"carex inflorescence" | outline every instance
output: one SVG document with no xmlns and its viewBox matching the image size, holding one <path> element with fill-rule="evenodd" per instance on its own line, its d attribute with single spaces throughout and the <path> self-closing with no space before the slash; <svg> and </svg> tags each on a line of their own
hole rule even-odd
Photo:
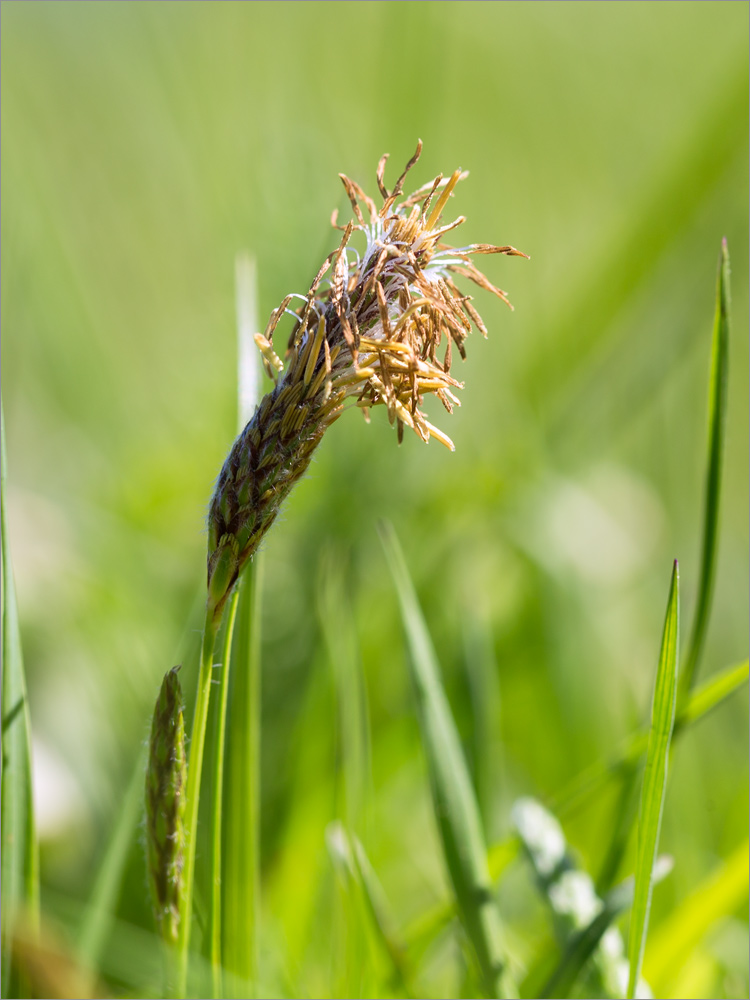
<svg viewBox="0 0 750 1000">
<path fill-rule="evenodd" d="M 422 142 L 390 192 L 383 183 L 387 155 L 378 164 L 377 181 L 382 201 L 381 208 L 350 178 L 340 174 L 356 219 L 343 227 L 333 223 L 343 234 L 338 248 L 327 257 L 298 308 L 290 310 L 291 294 L 273 312 L 264 333 L 255 335 L 267 371 L 276 382 L 233 445 L 218 478 L 210 506 L 208 549 L 208 601 L 217 619 L 235 582 L 261 541 L 295 482 L 303 475 L 326 429 L 339 417 L 349 399 L 368 417 L 370 408 L 383 404 L 401 439 L 406 425 L 427 442 L 432 436 L 453 450 L 453 442 L 427 419 L 421 408 L 424 394 L 436 394 L 449 413 L 459 402 L 454 391 L 463 385 L 450 373 L 453 350 L 465 358 L 464 343 L 473 325 L 486 336 L 487 331 L 470 298 L 455 285 L 455 277 L 464 277 L 509 303 L 505 293 L 490 282 L 473 264 L 472 254 L 526 255 L 512 247 L 481 244 L 452 247 L 443 242 L 447 233 L 465 221 L 462 216 L 442 226 L 442 214 L 458 181 L 467 176 L 457 169 L 448 179 L 440 175 L 407 197 L 402 195 L 405 178 L 421 154 Z M 274 331 L 285 312 L 293 314 L 294 324 L 283 362 L 273 346 Z M 350 242 L 355 231 L 362 232 L 366 246 L 359 252 Z"/>
</svg>

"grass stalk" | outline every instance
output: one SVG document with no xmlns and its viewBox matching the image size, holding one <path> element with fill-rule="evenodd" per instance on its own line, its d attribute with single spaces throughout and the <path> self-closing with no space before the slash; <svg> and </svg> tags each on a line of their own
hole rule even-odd
<svg viewBox="0 0 750 1000">
<path fill-rule="evenodd" d="M 666 788 L 669 754 L 674 725 L 679 654 L 679 583 L 678 564 L 674 562 L 653 699 L 651 723 L 639 811 L 634 900 L 629 937 L 628 954 L 630 969 L 627 997 L 631 1000 L 635 997 L 643 960 L 654 880 L 654 868 L 661 826 Z"/>
<path fill-rule="evenodd" d="M 109 841 L 106 847 L 90 894 L 79 925 L 76 948 L 76 957 L 84 967 L 90 970 L 98 969 L 104 944 L 115 920 L 115 911 L 129 852 L 143 813 L 143 778 L 148 757 L 148 748 L 144 745 L 139 754 L 122 800 Z"/>
<path fill-rule="evenodd" d="M 716 303 L 712 338 L 708 409 L 708 449 L 705 482 L 704 516 L 699 587 L 690 638 L 679 683 L 679 704 L 685 701 L 693 685 L 703 648 L 712 603 L 717 555 L 722 469 L 726 432 L 729 354 L 730 266 L 727 242 L 724 238 L 720 252 L 716 292 Z"/>
<path fill-rule="evenodd" d="M 236 588 L 229 605 L 224 632 L 218 697 L 219 701 L 214 764 L 212 818 L 211 832 L 212 844 L 211 851 L 212 867 L 210 921 L 210 953 L 213 993 L 216 1000 L 223 996 L 222 972 L 222 921 L 222 816 L 224 777 L 226 723 L 232 641 L 239 596 L 239 592 Z"/>
<path fill-rule="evenodd" d="M 436 654 L 413 587 L 399 543 L 391 526 L 381 522 L 380 533 L 397 590 L 410 652 L 409 660 L 423 747 L 429 772 L 434 808 L 446 863 L 456 899 L 457 910 L 478 962 L 483 993 L 488 997 L 512 997 L 518 995 L 516 986 L 509 972 L 500 918 L 490 878 L 486 848 L 479 809 L 458 735 L 440 678 Z"/>
<path fill-rule="evenodd" d="M 197 694 L 190 746 L 186 794 L 185 827 L 186 838 L 183 893 L 177 946 L 178 956 L 177 996 L 186 997 L 189 966 L 189 955 L 199 801 L 206 730 L 211 689 L 214 652 L 219 622 L 212 606 L 208 603 L 202 643 Z"/>
<path fill-rule="evenodd" d="M 236 627 L 234 631 L 232 685 L 228 727 L 227 776 L 224 800 L 225 850 L 223 870 L 223 935 L 225 986 L 228 996 L 253 997 L 257 991 L 260 914 L 260 876 L 259 871 L 260 823 L 261 695 L 261 620 L 263 577 L 263 554 L 257 553 L 240 582 Z"/>
<path fill-rule="evenodd" d="M 1 451 L 0 492 L 0 520 L 2 572 L 2 776 L 0 780 L 2 811 L 2 996 L 8 996 L 11 983 L 11 952 L 13 928 L 16 918 L 22 916 L 35 929 L 39 921 L 39 859 L 32 791 L 31 736 L 30 718 L 14 580 L 10 555 L 6 502 L 7 474 L 4 419 L 0 411 L 0 447 Z"/>
</svg>

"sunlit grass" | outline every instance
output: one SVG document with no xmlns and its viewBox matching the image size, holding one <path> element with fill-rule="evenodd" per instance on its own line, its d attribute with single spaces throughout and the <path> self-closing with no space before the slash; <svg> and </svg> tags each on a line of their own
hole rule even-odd
<svg viewBox="0 0 750 1000">
<path fill-rule="evenodd" d="M 367 182 L 383 149 L 398 163 L 424 138 L 423 180 L 448 163 L 472 169 L 461 200 L 470 239 L 507 239 L 532 254 L 530 265 L 494 272 L 517 306 L 512 316 L 480 306 L 490 332 L 455 373 L 468 385 L 453 420 L 454 456 L 406 439 L 399 450 L 387 421 L 340 420 L 271 533 L 242 595 L 231 652 L 220 640 L 203 673 L 209 705 L 197 829 L 187 996 L 341 996 L 600 995 L 598 945 L 610 930 L 643 955 L 643 976 L 656 996 L 747 996 L 747 712 L 747 362 L 746 327 L 747 14 L 746 5 L 470 4 L 10 5 L 2 6 L 3 384 L 10 478 L 3 482 L 3 995 L 30 995 L 17 970 L 43 970 L 36 995 L 62 995 L 83 969 L 91 995 L 162 996 L 167 967 L 150 908 L 143 851 L 143 749 L 161 677 L 177 662 L 192 725 L 199 665 L 206 499 L 234 431 L 236 402 L 235 255 L 246 247 L 258 258 L 262 318 L 291 290 L 305 291 L 320 259 L 337 244 L 320 225 L 338 197 L 337 170 Z M 683 652 L 658 853 L 672 857 L 671 873 L 638 847 L 639 808 L 669 564 L 679 556 Z M 604 908 L 575 922 L 559 910 L 561 879 L 544 883 L 512 821 L 514 803 L 532 798 L 561 823 L 567 870 L 587 879 Z M 34 931 L 35 873 L 28 766 L 21 753 L 28 708 L 37 763 L 42 935 Z M 728 260 L 723 250 L 712 340 L 711 270 L 724 235 L 734 255 L 733 330 L 728 327 Z M 402 548 L 395 587 L 374 526 L 390 521 Z M 409 677 L 429 663 L 433 713 L 419 713 Z M 31 904 L 32 922 L 13 922 L 10 895 Z M 61 765 L 49 783 L 40 763 L 46 749 Z M 647 935 L 642 891 L 654 881 Z M 9 551 L 17 574 L 18 617 L 13 606 Z M 55 781 L 67 792 L 52 821 Z"/>
</svg>

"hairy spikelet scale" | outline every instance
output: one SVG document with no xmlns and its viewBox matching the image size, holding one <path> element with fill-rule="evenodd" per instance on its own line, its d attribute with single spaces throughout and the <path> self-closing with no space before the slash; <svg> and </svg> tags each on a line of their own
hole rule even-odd
<svg viewBox="0 0 750 1000">
<path fill-rule="evenodd" d="M 349 399 L 369 417 L 370 407 L 384 405 L 401 441 L 405 425 L 427 442 L 432 436 L 452 450 L 450 438 L 428 421 L 421 407 L 424 395 L 436 394 L 449 413 L 459 402 L 453 390 L 463 387 L 450 373 L 453 347 L 465 358 L 464 343 L 473 325 L 486 337 L 487 330 L 469 298 L 456 287 L 454 276 L 464 277 L 510 304 L 505 293 L 496 287 L 473 265 L 472 254 L 526 255 L 512 247 L 476 244 L 455 248 L 442 243 L 444 235 L 464 221 L 463 217 L 441 226 L 442 213 L 458 181 L 466 176 L 457 170 L 448 180 L 440 176 L 408 197 L 401 198 L 405 177 L 420 155 L 421 143 L 391 192 L 384 185 L 385 156 L 377 169 L 377 182 L 383 202 L 380 210 L 355 182 L 341 174 L 356 221 L 345 226 L 339 247 L 326 259 L 297 311 L 284 362 L 273 348 L 273 333 L 292 300 L 290 294 L 272 314 L 265 332 L 255 336 L 267 371 L 277 381 L 232 447 L 219 476 L 210 506 L 208 548 L 208 602 L 218 619 L 232 587 L 278 513 L 281 504 L 306 469 L 325 431 L 340 415 Z M 355 230 L 365 235 L 366 247 L 360 254 L 349 243 Z"/>
</svg>

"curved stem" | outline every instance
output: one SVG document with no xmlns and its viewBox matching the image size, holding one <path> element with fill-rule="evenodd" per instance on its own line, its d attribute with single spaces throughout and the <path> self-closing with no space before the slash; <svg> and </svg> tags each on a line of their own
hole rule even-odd
<svg viewBox="0 0 750 1000">
<path fill-rule="evenodd" d="M 210 931 L 213 996 L 218 999 L 222 997 L 221 918 L 222 894 L 221 888 L 222 868 L 222 804 L 224 776 L 225 743 L 228 688 L 232 641 L 239 594 L 237 587 L 231 599 L 223 641 L 219 696 L 218 724 L 216 734 L 212 821 L 212 884 L 210 918 Z"/>
<path fill-rule="evenodd" d="M 187 779 L 185 824 L 186 842 L 179 933 L 177 946 L 179 967 L 178 971 L 177 996 L 186 997 L 188 972 L 190 932 L 199 800 L 205 738 L 209 704 L 215 643 L 220 621 L 215 615 L 213 606 L 209 604 L 206 611 L 197 695 L 191 740 Z"/>
</svg>

